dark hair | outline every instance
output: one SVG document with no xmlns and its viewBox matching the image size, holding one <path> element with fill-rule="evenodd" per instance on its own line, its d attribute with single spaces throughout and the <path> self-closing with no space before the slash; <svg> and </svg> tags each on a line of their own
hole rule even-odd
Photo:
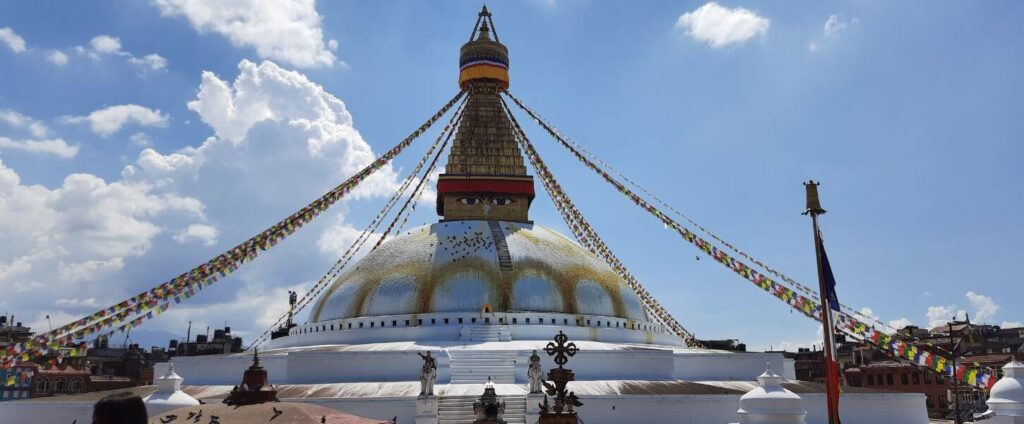
<svg viewBox="0 0 1024 424">
<path fill-rule="evenodd" d="M 105 396 L 95 403 L 93 411 L 93 424 L 148 424 L 148 415 L 144 402 L 140 397 L 129 392 L 122 392 Z"/>
</svg>

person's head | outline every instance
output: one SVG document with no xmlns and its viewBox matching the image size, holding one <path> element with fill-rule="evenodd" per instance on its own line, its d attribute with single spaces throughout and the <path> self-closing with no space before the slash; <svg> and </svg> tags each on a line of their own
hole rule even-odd
<svg viewBox="0 0 1024 424">
<path fill-rule="evenodd" d="M 129 392 L 122 392 L 109 395 L 102 398 L 94 405 L 92 424 L 148 424 L 148 415 L 144 402 L 140 397 Z"/>
</svg>

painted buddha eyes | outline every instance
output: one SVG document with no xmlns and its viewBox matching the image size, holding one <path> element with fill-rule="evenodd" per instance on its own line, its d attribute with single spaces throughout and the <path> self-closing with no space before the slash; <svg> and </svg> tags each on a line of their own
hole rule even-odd
<svg viewBox="0 0 1024 424">
<path fill-rule="evenodd" d="M 460 202 L 466 205 L 476 205 L 480 204 L 485 203 L 485 199 L 480 197 L 473 197 L 468 196 L 456 199 Z M 513 199 L 502 197 L 495 197 L 488 200 L 490 204 L 502 206 L 507 205 L 514 203 Z"/>
</svg>

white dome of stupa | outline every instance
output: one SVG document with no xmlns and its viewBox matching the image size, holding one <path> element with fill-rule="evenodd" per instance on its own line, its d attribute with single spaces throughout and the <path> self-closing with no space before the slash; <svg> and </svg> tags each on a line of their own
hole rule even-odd
<svg viewBox="0 0 1024 424">
<path fill-rule="evenodd" d="M 148 414 L 154 416 L 166 411 L 188 406 L 200 405 L 199 401 L 181 390 L 181 386 L 184 379 L 175 372 L 174 364 L 170 363 L 167 373 L 160 377 L 156 378 L 157 391 L 144 399 Z"/>
<path fill-rule="evenodd" d="M 758 377 L 759 386 L 744 394 L 740 399 L 740 408 L 737 412 L 740 416 L 740 424 L 757 423 L 801 424 L 805 422 L 806 411 L 801 405 L 801 397 L 781 386 L 783 378 L 773 373 L 770 366 L 767 366 L 765 372 Z"/>
<path fill-rule="evenodd" d="M 465 220 L 444 222 L 418 227 L 387 242 L 367 255 L 346 273 L 342 274 L 318 300 L 310 316 L 311 323 L 356 317 L 444 312 L 474 312 L 489 304 L 495 312 L 546 312 L 606 316 L 642 321 L 646 319 L 640 300 L 620 276 L 604 262 L 554 230 L 536 224 L 492 221 Z"/>
<path fill-rule="evenodd" d="M 1012 361 L 1002 368 L 1004 376 L 993 385 L 987 403 L 991 411 L 995 412 L 996 416 L 1017 417 L 1024 417 L 1024 363 L 1015 361 Z"/>
</svg>

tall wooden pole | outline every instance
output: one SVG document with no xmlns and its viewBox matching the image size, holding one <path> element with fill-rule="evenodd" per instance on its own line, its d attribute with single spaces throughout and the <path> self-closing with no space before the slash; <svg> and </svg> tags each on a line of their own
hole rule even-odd
<svg viewBox="0 0 1024 424">
<path fill-rule="evenodd" d="M 824 336 L 824 357 L 825 379 L 828 419 L 829 424 L 840 424 L 839 409 L 839 376 L 833 335 L 834 335 L 832 312 L 828 295 L 831 291 L 826 280 L 826 273 L 823 261 L 823 246 L 818 225 L 817 216 L 827 212 L 821 207 L 817 189 L 819 183 L 809 181 L 805 184 L 806 194 L 806 207 L 804 215 L 810 215 L 812 220 L 819 285 L 820 302 L 822 313 L 822 320 Z"/>
</svg>

